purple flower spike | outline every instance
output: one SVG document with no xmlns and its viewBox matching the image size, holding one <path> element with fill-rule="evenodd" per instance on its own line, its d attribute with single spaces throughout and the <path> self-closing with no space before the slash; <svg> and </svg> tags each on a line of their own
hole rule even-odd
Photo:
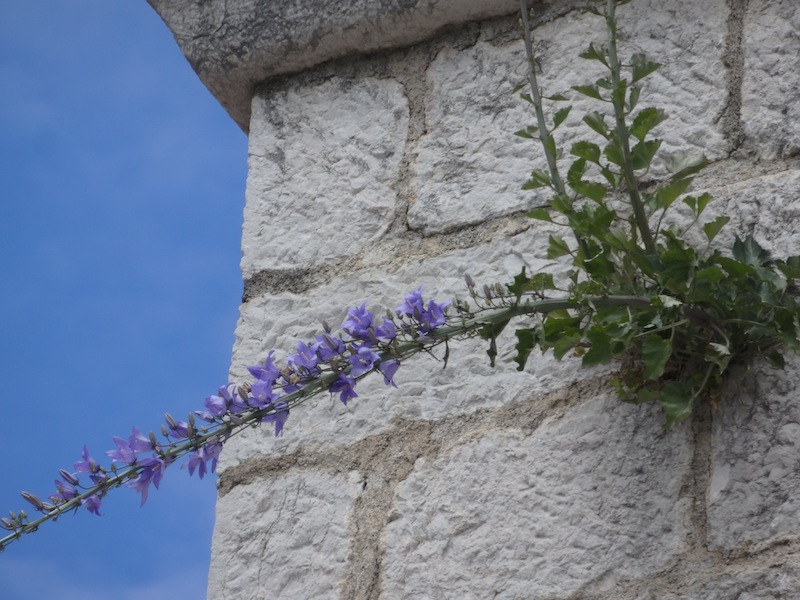
<svg viewBox="0 0 800 600">
<path fill-rule="evenodd" d="M 266 415 L 262 420 L 262 422 L 275 422 L 275 436 L 278 437 L 282 434 L 282 430 L 289 415 L 289 405 L 285 402 L 279 402 L 274 405 L 275 412 Z"/>
<path fill-rule="evenodd" d="M 329 391 L 333 394 L 339 393 L 341 402 L 346 406 L 349 399 L 358 397 L 358 394 L 354 390 L 356 383 L 354 378 L 342 372 L 338 373 L 338 379 L 331 384 Z"/>
</svg>

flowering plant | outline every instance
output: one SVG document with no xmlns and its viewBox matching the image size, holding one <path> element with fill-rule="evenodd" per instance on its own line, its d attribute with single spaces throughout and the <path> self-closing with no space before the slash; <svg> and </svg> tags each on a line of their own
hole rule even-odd
<svg viewBox="0 0 800 600">
<path fill-rule="evenodd" d="M 497 337 L 516 316 L 533 317 L 516 329 L 516 362 L 522 371 L 533 349 L 578 357 L 587 366 L 616 362 L 619 368 L 611 383 L 624 401 L 657 401 L 664 409 L 667 427 L 689 417 L 700 401 L 717 402 L 726 378 L 759 358 L 778 368 L 784 367 L 783 347 L 800 352 L 800 305 L 795 294 L 795 282 L 800 276 L 800 255 L 775 260 L 751 237 L 737 238 L 728 253 L 712 245 L 729 220 L 724 216 L 699 224 L 711 195 L 686 195 L 695 175 L 707 165 L 705 157 L 672 156 L 670 174 L 664 181 L 643 181 L 662 143 L 650 134 L 667 118 L 662 109 L 639 106 L 642 81 L 661 66 L 641 54 L 633 54 L 627 64 L 618 59 L 616 7 L 631 0 L 596 0 L 589 9 L 604 18 L 608 35 L 605 46 L 590 44 L 580 57 L 603 64 L 608 75 L 573 90 L 598 102 L 601 109 L 585 114 L 583 121 L 596 137 L 574 143 L 566 153 L 559 148 L 553 134 L 569 115 L 570 105 L 557 111 L 551 121 L 545 117 L 525 0 L 521 0 L 523 31 L 529 64 L 526 99 L 533 107 L 537 122 L 516 134 L 541 142 L 548 169 L 533 171 L 523 189 L 549 189 L 553 195 L 546 205 L 529 211 L 529 217 L 566 228 L 572 236 L 549 236 L 548 258 L 569 261 L 570 269 L 564 284 L 548 273 L 519 273 L 510 284 L 479 287 L 467 276 L 468 301 L 424 301 L 421 288 L 408 294 L 394 312 L 378 318 L 365 304 L 350 309 L 337 335 L 328 327 L 311 342 L 298 341 L 296 352 L 278 363 L 272 350 L 262 363 L 249 368 L 251 382 L 224 385 L 184 422 L 166 414 L 160 437 L 134 427 L 129 438 L 113 437 L 115 449 L 105 452 L 111 463 L 102 467 L 85 447 L 72 472 L 63 469 L 47 501 L 24 491 L 21 496 L 42 516 L 31 520 L 24 510 L 0 519 L 0 526 L 10 532 L 0 540 L 0 549 L 41 525 L 81 506 L 99 516 L 104 496 L 113 488 L 129 485 L 146 501 L 151 484 L 157 489 L 166 469 L 182 458 L 190 475 L 214 472 L 223 443 L 247 427 L 269 423 L 280 436 L 292 410 L 313 395 L 328 392 L 344 404 L 357 397 L 356 387 L 360 379 L 378 372 L 390 386 L 400 366 L 410 356 L 458 338 L 479 335 L 488 341 L 489 360 L 494 364 Z M 692 215 L 682 227 L 664 217 L 680 204 Z M 685 242 L 686 232 L 699 227 L 707 243 L 699 250 Z M 566 156 L 573 158 L 564 177 L 560 168 Z M 550 101 L 561 102 L 567 98 L 556 94 Z"/>
</svg>

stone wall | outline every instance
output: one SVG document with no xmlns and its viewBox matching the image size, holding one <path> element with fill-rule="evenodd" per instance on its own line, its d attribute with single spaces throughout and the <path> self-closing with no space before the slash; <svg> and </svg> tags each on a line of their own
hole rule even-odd
<svg viewBox="0 0 800 600">
<path fill-rule="evenodd" d="M 583 370 L 576 360 L 536 357 L 521 374 L 510 361 L 513 341 L 503 338 L 497 368 L 490 368 L 481 341 L 453 343 L 449 364 L 419 356 L 399 369 L 396 390 L 365 379 L 349 406 L 323 395 L 292 412 L 283 437 L 274 439 L 268 429 L 247 431 L 229 441 L 221 457 L 217 514 L 208 597 L 212 599 L 586 599 L 607 600 L 800 598 L 800 407 L 796 401 L 800 362 L 791 358 L 783 374 L 757 365 L 716 406 L 700 408 L 692 420 L 665 433 L 659 407 L 621 404 L 607 387 L 608 369 Z M 318 334 L 321 321 L 340 324 L 348 308 L 367 300 L 371 307 L 393 308 L 418 284 L 438 300 L 464 294 L 465 273 L 481 283 L 506 282 L 521 269 L 563 271 L 563 265 L 544 259 L 549 225 L 523 217 L 543 196 L 519 190 L 531 169 L 544 164 L 537 146 L 510 134 L 534 120 L 527 105 L 511 91 L 525 76 L 524 52 L 512 2 L 327 2 L 326 19 L 309 20 L 307 1 L 153 1 L 207 85 L 250 134 L 249 171 L 242 243 L 245 289 L 230 374 L 236 381 L 272 347 L 291 354 L 296 340 Z M 750 233 L 777 256 L 800 252 L 800 5 L 794 0 L 636 0 L 618 9 L 627 54 L 642 50 L 665 66 L 649 79 L 641 102 L 665 108 L 671 118 L 658 129 L 666 151 L 703 151 L 714 163 L 695 184 L 716 196 L 708 211 L 731 216 L 730 232 Z M 538 4 L 535 34 L 545 90 L 554 94 L 594 78 L 591 64 L 576 57 L 590 40 L 603 41 L 602 22 L 565 0 Z M 267 26 L 241 28 L 245 15 L 280 14 L 284 35 L 265 40 Z M 559 131 L 564 145 L 584 133 L 579 119 L 587 104 L 577 100 L 571 118 Z M 228 60 L 239 91 L 220 91 L 219 72 Z"/>
</svg>

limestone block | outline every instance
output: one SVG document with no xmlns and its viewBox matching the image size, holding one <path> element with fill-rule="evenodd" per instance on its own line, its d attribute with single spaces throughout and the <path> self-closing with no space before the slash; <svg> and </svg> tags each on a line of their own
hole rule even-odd
<svg viewBox="0 0 800 600">
<path fill-rule="evenodd" d="M 333 78 L 320 84 L 268 93 L 255 97 L 244 220 L 242 270 L 245 278 L 260 270 L 309 265 L 356 253 L 368 241 L 388 226 L 394 216 L 394 194 L 390 188 L 402 157 L 408 126 L 408 106 L 401 86 L 396 81 L 368 78 L 355 82 Z"/>
<path fill-rule="evenodd" d="M 476 339 L 457 341 L 452 344 L 448 366 L 425 355 L 415 357 L 402 366 L 395 377 L 399 389 L 386 388 L 380 375 L 365 379 L 357 388 L 360 397 L 345 406 L 325 394 L 312 398 L 291 414 L 282 438 L 274 439 L 269 429 L 247 430 L 227 443 L 219 464 L 222 470 L 249 458 L 294 450 L 301 445 L 307 449 L 320 445 L 349 444 L 384 429 L 395 419 L 435 419 L 498 407 L 517 396 L 532 397 L 560 388 L 567 382 L 596 375 L 598 370 L 582 370 L 578 360 L 566 359 L 559 364 L 551 356 L 532 355 L 525 372 L 518 372 L 512 360 L 515 341 L 511 328 L 499 339 L 497 367 L 491 369 L 486 353 L 486 343 Z M 311 340 L 320 330 L 323 318 L 335 328 L 342 324 L 348 308 L 368 301 L 368 307 L 382 314 L 378 307 L 394 310 L 402 301 L 404 294 L 423 284 L 425 297 L 441 301 L 456 295 L 466 296 L 463 276 L 467 271 L 480 283 L 507 282 L 526 265 L 529 272 L 541 269 L 557 269 L 557 263 L 532 259 L 547 242 L 547 236 L 529 232 L 468 249 L 453 251 L 432 259 L 409 261 L 387 270 L 375 268 L 309 291 L 305 296 L 289 293 L 260 296 L 241 306 L 231 376 L 236 381 L 247 379 L 246 367 L 263 360 L 270 348 L 278 347 L 280 356 L 294 353 L 297 339 Z"/>
<path fill-rule="evenodd" d="M 330 598 L 345 574 L 349 545 L 347 520 L 353 503 L 360 492 L 362 486 L 354 480 L 320 474 L 293 473 L 238 486 L 218 499 L 212 553 L 217 559 L 212 561 L 209 577 L 208 600 L 267 600 L 278 597 L 287 599 Z"/>
<path fill-rule="evenodd" d="M 800 86 L 800 39 L 796 36 L 800 26 L 800 5 L 792 0 L 755 0 L 748 3 L 744 34 L 744 77 L 742 83 L 742 101 L 741 116 L 744 130 L 761 156 L 766 159 L 796 156 L 800 151 L 800 102 L 797 91 Z"/>
<path fill-rule="evenodd" d="M 800 359 L 788 355 L 786 371 L 774 370 L 762 365 L 755 366 L 751 374 L 739 382 L 734 392 L 720 407 L 715 417 L 712 456 L 712 470 L 708 500 L 708 538 L 710 546 L 731 553 L 753 552 L 784 541 L 800 539 L 800 528 L 797 517 L 800 511 L 800 407 L 797 401 L 800 384 Z"/>
<path fill-rule="evenodd" d="M 429 93 L 426 102 L 426 135 L 419 141 L 413 166 L 416 200 L 408 212 L 409 227 L 429 233 L 447 230 L 545 203 L 550 194 L 542 190 L 523 192 L 519 189 L 533 169 L 547 168 L 539 143 L 514 137 L 512 133 L 536 121 L 531 106 L 512 93 L 513 88 L 525 80 L 526 62 L 522 41 L 497 46 L 482 40 L 467 50 L 442 49 L 427 71 Z M 727 145 L 716 122 L 727 101 L 725 74 L 721 61 L 728 11 L 724 0 L 699 3 L 651 0 L 631 3 L 620 8 L 618 20 L 627 41 L 622 47 L 620 59 L 628 61 L 633 52 L 643 52 L 664 66 L 644 81 L 640 107 L 655 106 L 664 109 L 671 118 L 653 132 L 664 140 L 662 151 L 667 154 L 679 151 L 706 154 L 710 159 L 724 157 Z M 604 110 L 603 105 L 579 96 L 570 86 L 591 83 L 605 73 L 599 63 L 578 59 L 590 41 L 604 42 L 604 22 L 589 14 L 575 12 L 535 29 L 537 53 L 543 73 L 540 78 L 545 95 L 561 93 L 574 100 L 572 114 L 556 132 L 557 141 L 567 156 L 573 141 L 596 137 L 580 120 L 590 110 Z M 549 120 L 565 103 L 547 103 Z M 665 173 L 662 163 L 653 170 L 655 177 Z M 563 160 L 563 175 L 570 162 Z"/>
<path fill-rule="evenodd" d="M 685 547 L 690 524 L 689 501 L 679 492 L 690 471 L 692 448 L 690 429 L 683 425 L 665 434 L 660 413 L 651 406 L 624 405 L 615 398 L 598 397 L 568 412 L 563 418 L 548 420 L 528 437 L 517 430 L 493 431 L 478 439 L 454 440 L 451 449 L 432 460 L 418 459 L 410 476 L 398 487 L 384 538 L 382 598 L 467 599 L 565 598 L 589 583 L 603 590 L 628 577 L 644 577 L 668 566 Z"/>
<path fill-rule="evenodd" d="M 519 10 L 518 0 L 349 0 L 345 2 L 321 2 L 317 0 L 147 0 L 169 27 L 182 51 L 202 81 L 245 132 L 249 127 L 252 91 L 257 85 L 276 75 L 300 71 L 339 57 L 410 45 L 431 37 L 445 27 L 513 13 Z"/>
</svg>

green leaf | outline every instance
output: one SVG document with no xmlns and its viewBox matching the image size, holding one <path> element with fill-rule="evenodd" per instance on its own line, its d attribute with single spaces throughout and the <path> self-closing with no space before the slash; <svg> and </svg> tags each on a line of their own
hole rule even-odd
<svg viewBox="0 0 800 600">
<path fill-rule="evenodd" d="M 544 187 L 552 187 L 552 182 L 549 173 L 544 170 L 534 170 L 531 174 L 530 179 L 523 184 L 522 189 L 525 190 L 536 189 Z"/>
<path fill-rule="evenodd" d="M 655 194 L 656 206 L 661 209 L 667 209 L 680 195 L 684 193 L 693 180 L 689 179 L 678 179 L 672 178 L 663 186 L 658 189 Z"/>
<path fill-rule="evenodd" d="M 596 202 L 601 203 L 607 192 L 607 187 L 599 183 L 582 180 L 571 184 L 572 189 L 577 193 Z"/>
<path fill-rule="evenodd" d="M 516 354 L 513 360 L 518 364 L 517 371 L 523 371 L 532 350 L 535 347 L 537 339 L 536 331 L 533 329 L 517 329 L 515 333 L 518 341 L 515 346 Z"/>
<path fill-rule="evenodd" d="M 556 95 L 547 96 L 543 96 L 543 99 L 550 101 L 556 102 L 565 101 L 569 101 L 569 98 L 561 94 L 554 94 Z"/>
<path fill-rule="evenodd" d="M 665 339 L 656 334 L 650 334 L 644 338 L 642 346 L 642 358 L 644 365 L 644 378 L 650 380 L 656 380 L 663 374 L 666 364 L 672 353 L 672 345 L 670 339 Z"/>
<path fill-rule="evenodd" d="M 532 126 L 528 126 L 523 129 L 513 132 L 516 136 L 527 139 L 538 139 L 538 127 Z"/>
<path fill-rule="evenodd" d="M 636 106 L 638 102 L 641 91 L 640 87 L 635 85 L 631 85 L 629 89 L 629 94 L 628 98 L 627 109 L 629 113 L 633 111 Z"/>
<path fill-rule="evenodd" d="M 710 243 L 720 231 L 731 219 L 727 216 L 718 216 L 715 220 L 710 222 L 703 225 L 703 229 Z"/>
<path fill-rule="evenodd" d="M 604 121 L 605 116 L 596 111 L 585 114 L 583 121 L 593 130 L 608 140 L 609 137 L 609 130 Z"/>
<path fill-rule="evenodd" d="M 552 222 L 552 218 L 548 210 L 544 208 L 536 208 L 526 212 L 526 216 L 530 218 L 550 222 Z"/>
<path fill-rule="evenodd" d="M 774 351 L 764 356 L 765 359 L 771 367 L 783 370 L 785 367 L 785 359 L 783 355 L 778 351 Z"/>
<path fill-rule="evenodd" d="M 593 44 L 595 43 L 590 43 L 587 49 L 578 56 L 584 59 L 591 60 L 595 60 L 600 62 L 607 67 L 609 66 L 603 49 L 598 47 Z"/>
<path fill-rule="evenodd" d="M 573 106 L 567 106 L 557 111 L 554 118 L 554 123 L 552 129 L 553 131 L 561 125 L 567 117 L 571 110 Z"/>
<path fill-rule="evenodd" d="M 656 126 L 667 119 L 667 115 L 663 110 L 651 107 L 643 109 L 636 115 L 630 128 L 631 134 L 639 140 L 644 140 L 647 134 Z"/>
<path fill-rule="evenodd" d="M 735 259 L 745 264 L 755 267 L 759 267 L 768 264 L 771 258 L 769 253 L 764 249 L 750 236 L 749 236 L 742 241 L 737 235 L 732 249 L 732 253 Z"/>
<path fill-rule="evenodd" d="M 623 149 L 616 135 L 612 135 L 609 142 L 604 151 L 604 154 L 609 161 L 610 162 L 624 168 L 625 161 Z"/>
<path fill-rule="evenodd" d="M 688 196 L 683 199 L 684 203 L 691 208 L 695 217 L 699 217 L 705 209 L 712 197 L 707 191 L 698 197 Z"/>
<path fill-rule="evenodd" d="M 598 327 L 594 327 L 586 333 L 587 341 L 591 344 L 590 349 L 582 356 L 582 365 L 585 367 L 602 364 L 608 364 L 612 358 L 611 343 L 610 336 L 605 331 Z"/>
<path fill-rule="evenodd" d="M 683 384 L 676 382 L 672 382 L 663 389 L 659 398 L 659 402 L 663 407 L 665 411 L 666 421 L 667 430 L 677 423 L 684 420 L 691 415 L 693 398 L 690 390 Z"/>
<path fill-rule="evenodd" d="M 657 139 L 658 140 L 650 140 L 642 141 L 635 145 L 631 150 L 631 155 L 632 165 L 634 170 L 640 170 L 649 168 L 653 158 L 657 152 L 661 145 L 662 141 Z"/>
<path fill-rule="evenodd" d="M 508 323 L 510 319 L 507 319 L 500 322 L 496 322 L 484 324 L 480 331 L 480 334 L 482 338 L 489 341 L 489 347 L 487 350 L 487 354 L 490 359 L 490 366 L 494 367 L 497 354 L 496 337 L 501 333 Z"/>
<path fill-rule="evenodd" d="M 581 85 L 577 86 L 573 86 L 572 89 L 576 91 L 585 96 L 598 100 L 602 101 L 606 101 L 602 96 L 599 91 L 598 87 L 595 85 Z"/>
<path fill-rule="evenodd" d="M 508 285 L 508 291 L 515 295 L 519 299 L 522 294 L 526 291 L 531 280 L 526 274 L 526 267 L 523 265 L 521 272 L 515 276 L 512 284 Z"/>
<path fill-rule="evenodd" d="M 580 159 L 573 162 L 568 171 L 567 176 L 567 182 L 572 185 L 581 181 L 583 175 L 586 170 L 586 162 L 584 159 Z"/>
<path fill-rule="evenodd" d="M 601 156 L 601 151 L 598 145 L 587 141 L 580 141 L 573 144 L 571 148 L 571 154 L 581 159 L 583 159 L 593 163 L 598 164 Z"/>
<path fill-rule="evenodd" d="M 547 252 L 547 257 L 551 259 L 557 258 L 571 253 L 570 249 L 563 238 L 550 235 L 549 238 L 549 242 Z"/>
<path fill-rule="evenodd" d="M 703 155 L 692 154 L 680 152 L 671 156 L 667 166 L 669 172 L 672 173 L 674 178 L 685 178 L 697 173 L 708 165 L 708 159 Z"/>
<path fill-rule="evenodd" d="M 632 74 L 632 83 L 633 83 L 649 75 L 659 68 L 661 64 L 651 61 L 642 53 L 637 53 L 632 56 L 631 62 Z"/>
<path fill-rule="evenodd" d="M 731 358 L 731 352 L 727 345 L 711 342 L 706 346 L 705 359 L 706 361 L 716 364 L 719 368 L 720 372 L 724 372 Z"/>
</svg>

